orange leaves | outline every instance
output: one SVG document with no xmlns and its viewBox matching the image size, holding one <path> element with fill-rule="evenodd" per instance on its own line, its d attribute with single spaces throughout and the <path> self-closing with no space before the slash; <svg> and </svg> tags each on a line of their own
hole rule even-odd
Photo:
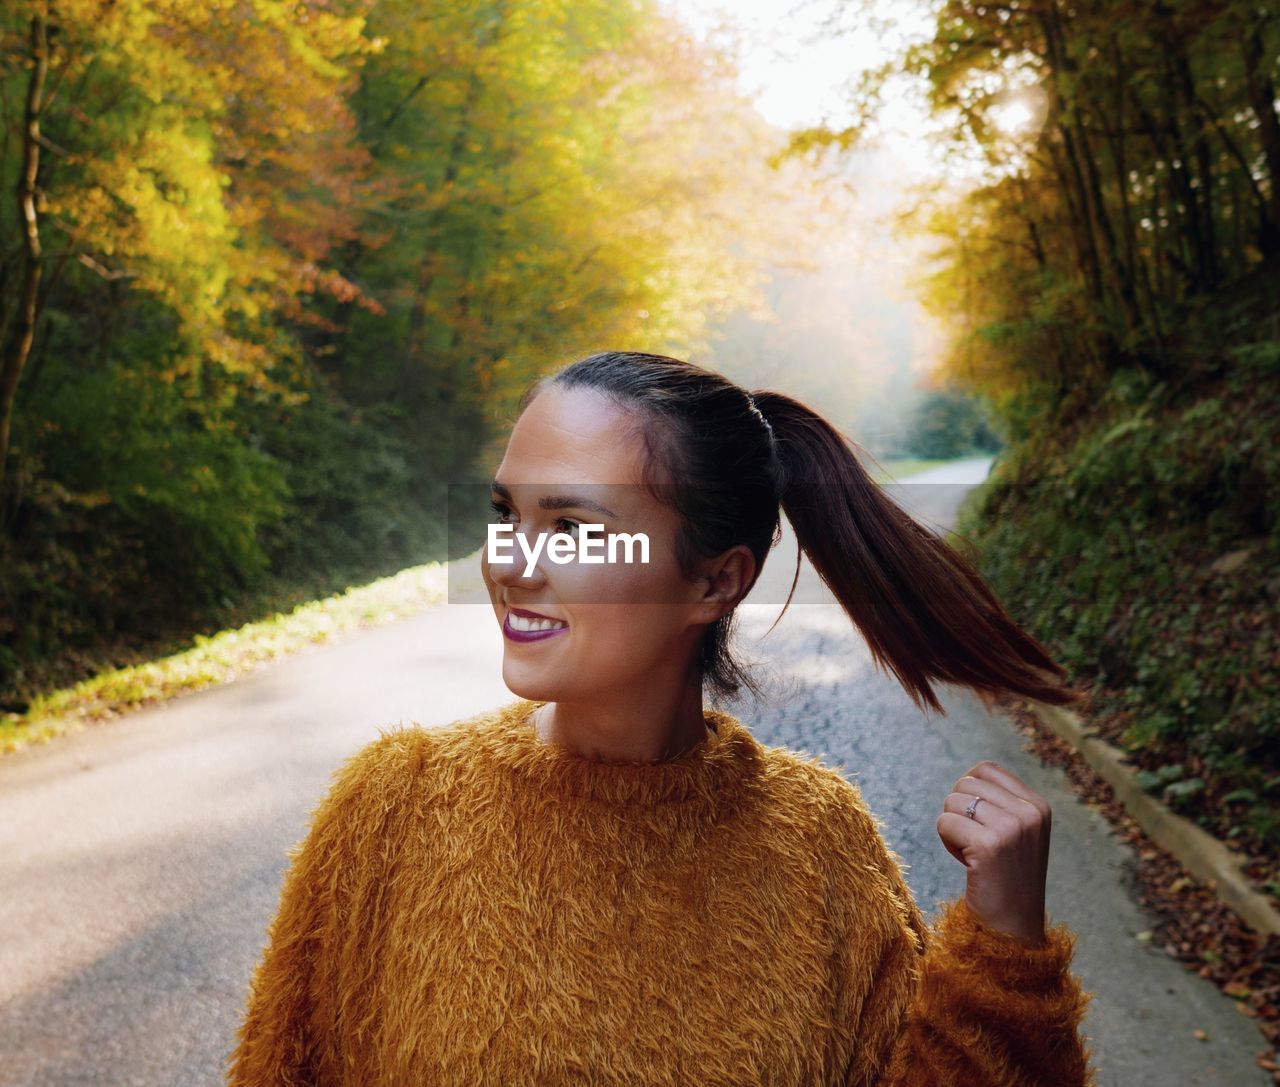
<svg viewBox="0 0 1280 1087">
<path fill-rule="evenodd" d="M 282 299 L 298 293 L 309 268 L 325 262 L 336 240 L 350 238 L 356 230 L 350 207 L 356 187 L 369 172 L 372 156 L 359 144 L 348 100 L 352 86 L 345 62 L 363 43 L 364 18 L 305 5 L 258 0 L 226 10 L 175 0 L 66 0 L 58 5 L 59 33 L 50 58 L 52 81 L 82 84 L 78 97 L 52 98 L 44 120 L 68 145 L 68 154 L 50 163 L 43 180 L 47 226 L 73 237 L 82 262 L 112 267 L 177 314 L 190 348 L 237 370 L 269 365 L 272 358 L 250 342 L 236 344 L 227 320 L 237 313 L 236 328 L 248 329 Z M 347 297 L 360 293 L 343 277 L 327 270 L 320 277 L 332 292 Z"/>
</svg>

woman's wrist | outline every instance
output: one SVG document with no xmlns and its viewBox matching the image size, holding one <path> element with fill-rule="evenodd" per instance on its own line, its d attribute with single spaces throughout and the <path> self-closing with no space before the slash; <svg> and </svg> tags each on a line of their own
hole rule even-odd
<svg viewBox="0 0 1280 1087">
<path fill-rule="evenodd" d="M 977 910 L 967 898 L 962 898 L 963 903 L 977 923 L 993 933 L 1014 940 L 1030 949 L 1043 948 L 1048 942 L 1047 916 L 1042 910 L 1037 924 L 1021 918 L 1006 921 L 990 918 Z"/>
</svg>

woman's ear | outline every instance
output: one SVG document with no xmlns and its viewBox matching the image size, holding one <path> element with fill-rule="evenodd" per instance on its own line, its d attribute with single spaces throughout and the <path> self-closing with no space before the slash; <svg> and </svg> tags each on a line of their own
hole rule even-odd
<svg viewBox="0 0 1280 1087">
<path fill-rule="evenodd" d="M 747 594 L 754 583 L 757 573 L 755 558 L 748 547 L 740 544 L 732 547 L 712 558 L 703 560 L 699 581 L 704 589 L 698 603 L 707 612 L 705 621 L 711 622 L 732 611 Z"/>
</svg>

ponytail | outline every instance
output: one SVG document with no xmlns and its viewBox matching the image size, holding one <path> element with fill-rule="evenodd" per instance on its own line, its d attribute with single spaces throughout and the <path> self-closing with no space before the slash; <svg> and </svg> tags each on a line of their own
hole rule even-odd
<svg viewBox="0 0 1280 1087">
<path fill-rule="evenodd" d="M 1086 696 L 1063 685 L 1065 670 L 1012 618 L 967 557 L 915 520 L 871 479 L 845 437 L 819 415 L 793 397 L 765 389 L 750 395 L 770 426 L 783 477 L 781 503 L 802 551 L 863 635 L 878 666 L 890 670 L 917 704 L 945 713 L 929 681 L 967 685 L 990 707 L 996 694 L 1006 691 L 1051 704 L 1078 702 Z"/>
<path fill-rule="evenodd" d="M 1007 691 L 1057 705 L 1085 697 L 1062 684 L 1066 672 L 1009 615 L 966 557 L 914 520 L 870 479 L 845 437 L 803 403 L 769 389 L 752 394 L 716 372 L 676 358 L 636 352 L 598 352 L 534 382 L 520 399 L 521 412 L 546 386 L 595 389 L 635 412 L 647 451 L 650 477 L 675 481 L 654 494 L 674 508 L 680 521 L 675 550 L 682 570 L 691 577 L 697 556 L 714 556 L 739 543 L 751 549 L 758 572 L 780 537 L 780 504 L 794 528 L 801 549 L 863 635 L 878 666 L 896 676 L 917 705 L 945 713 L 929 682 L 935 680 L 969 686 L 990 706 L 998 692 Z M 715 697 L 731 698 L 744 686 L 759 698 L 762 690 L 730 650 L 735 610 L 708 625 L 696 664 Z"/>
</svg>

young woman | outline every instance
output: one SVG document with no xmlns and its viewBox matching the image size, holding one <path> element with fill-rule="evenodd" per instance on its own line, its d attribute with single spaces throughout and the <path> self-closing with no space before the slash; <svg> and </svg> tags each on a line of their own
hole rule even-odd
<svg viewBox="0 0 1280 1087">
<path fill-rule="evenodd" d="M 649 539 L 648 561 L 571 561 L 501 562 L 486 548 L 483 574 L 504 636 L 503 678 L 517 701 L 441 728 L 404 727 L 381 735 L 345 763 L 293 857 L 230 1064 L 231 1085 L 728 1084 L 973 1087 L 1093 1084 L 1093 1071 L 1079 1025 L 1090 998 L 1070 971 L 1075 934 L 1046 924 L 1045 889 L 1051 822 L 1050 805 L 1009 770 L 989 761 L 970 768 L 943 800 L 935 829 L 967 874 L 967 889 L 928 927 L 858 788 L 818 759 L 760 744 L 735 716 L 702 703 L 754 686 L 729 649 L 734 609 L 754 584 L 786 512 L 800 545 L 884 665 L 922 706 L 942 710 L 930 681 L 963 684 L 985 697 L 1007 690 L 1056 704 L 1074 699 L 1052 659 L 1009 616 L 964 557 L 916 523 L 869 479 L 847 441 L 816 412 L 780 392 L 747 392 L 718 374 L 666 356 L 604 352 L 538 381 L 525 396 L 492 490 L 497 521 L 522 537 L 582 537 L 585 524 Z"/>
</svg>

